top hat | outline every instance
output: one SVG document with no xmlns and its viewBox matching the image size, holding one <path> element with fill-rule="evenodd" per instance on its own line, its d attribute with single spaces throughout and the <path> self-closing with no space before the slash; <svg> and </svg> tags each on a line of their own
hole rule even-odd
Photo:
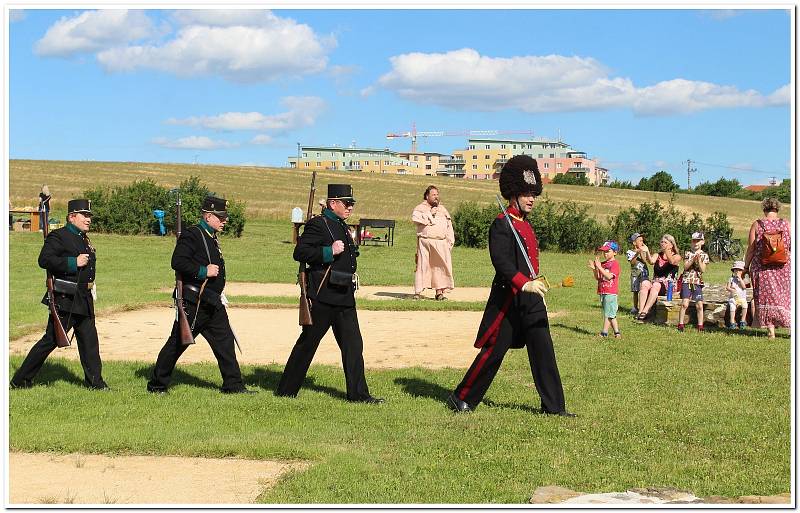
<svg viewBox="0 0 800 513">
<path fill-rule="evenodd" d="M 501 172 L 499 180 L 499 185 L 501 194 L 505 199 L 509 200 L 514 197 L 529 193 L 539 196 L 542 191 L 542 184 L 541 177 L 536 160 L 530 156 L 522 154 L 510 158 L 504 165 Z"/>
<path fill-rule="evenodd" d="M 216 215 L 223 216 L 221 215 L 227 216 L 227 200 L 220 198 L 212 196 L 207 196 L 204 200 L 201 209 L 203 212 L 207 212 L 212 213 Z"/>
<path fill-rule="evenodd" d="M 328 184 L 328 190 L 327 199 L 332 199 L 349 200 L 355 202 L 352 192 L 352 186 L 349 184 Z"/>
<path fill-rule="evenodd" d="M 88 199 L 73 199 L 68 202 L 68 214 L 75 213 L 81 213 L 91 215 L 91 201 Z"/>
</svg>

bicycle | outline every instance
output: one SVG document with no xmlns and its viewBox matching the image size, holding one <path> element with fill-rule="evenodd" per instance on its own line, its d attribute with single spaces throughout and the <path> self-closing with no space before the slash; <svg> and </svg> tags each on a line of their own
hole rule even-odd
<svg viewBox="0 0 800 513">
<path fill-rule="evenodd" d="M 723 260 L 736 259 L 743 255 L 743 246 L 740 239 L 734 239 L 723 236 L 716 236 L 712 233 L 712 239 L 708 247 L 708 251 L 710 259 Z"/>
</svg>

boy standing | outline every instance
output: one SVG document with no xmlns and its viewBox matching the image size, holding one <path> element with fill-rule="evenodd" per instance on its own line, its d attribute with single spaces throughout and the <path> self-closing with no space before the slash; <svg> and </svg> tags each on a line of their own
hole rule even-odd
<svg viewBox="0 0 800 513">
<path fill-rule="evenodd" d="M 697 331 L 704 331 L 703 302 L 703 288 L 704 284 L 702 276 L 709 261 L 709 255 L 702 250 L 704 242 L 704 233 L 695 231 L 692 235 L 691 251 L 686 251 L 684 258 L 684 271 L 678 280 L 682 283 L 680 294 L 682 300 L 678 323 L 678 331 L 684 332 L 684 316 L 691 300 L 695 301 L 697 317 Z"/>
<path fill-rule="evenodd" d="M 618 308 L 618 281 L 620 273 L 620 267 L 615 257 L 620 248 L 616 241 L 607 241 L 597 249 L 603 253 L 604 261 L 600 262 L 599 257 L 595 256 L 594 260 L 589 262 L 589 267 L 598 283 L 597 292 L 600 296 L 604 319 L 603 329 L 600 333 L 600 337 L 607 337 L 609 326 L 613 328 L 615 338 L 621 338 L 620 332 L 616 316 Z"/>
</svg>

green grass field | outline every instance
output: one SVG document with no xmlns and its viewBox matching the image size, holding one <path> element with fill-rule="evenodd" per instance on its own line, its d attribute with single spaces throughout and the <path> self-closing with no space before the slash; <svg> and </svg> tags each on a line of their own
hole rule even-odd
<svg viewBox="0 0 800 513">
<path fill-rule="evenodd" d="M 772 342 L 758 329 L 741 334 L 715 330 L 680 334 L 667 327 L 634 324 L 623 312 L 630 307 L 630 293 L 620 294 L 622 340 L 597 338 L 602 319 L 586 254 L 573 255 L 544 252 L 541 266 L 552 282 L 573 274 L 576 287 L 553 289 L 547 299 L 551 311 L 565 312 L 550 321 L 568 408 L 580 414 L 577 419 L 550 418 L 533 413 L 539 404 L 524 351 L 511 351 L 482 405 L 472 415 L 456 416 L 443 403 L 470 362 L 451 369 L 367 370 L 370 391 L 388 401 L 379 407 L 344 402 L 344 378 L 339 368 L 314 364 L 298 399 L 277 398 L 273 394 L 283 366 L 243 366 L 245 382 L 260 393 L 253 396 L 224 396 L 217 391 L 220 379 L 216 364 L 179 364 L 175 385 L 166 397 L 146 394 L 145 383 L 153 362 L 104 362 L 104 376 L 114 389 L 106 394 L 82 389 L 80 363 L 62 358 L 50 358 L 36 380 L 43 385 L 9 393 L 9 433 L 11 450 L 296 459 L 311 461 L 309 470 L 289 475 L 258 499 L 264 503 L 322 504 L 337 503 L 525 503 L 538 485 L 557 485 L 588 492 L 619 491 L 634 487 L 669 486 L 689 490 L 699 496 L 788 493 L 791 485 L 791 343 L 785 329 Z M 50 184 L 57 206 L 96 175 L 126 184 L 141 167 L 160 183 L 173 185 L 195 170 L 218 192 L 245 197 L 250 215 L 243 238 L 222 240 L 230 280 L 294 283 L 297 268 L 291 257 L 289 207 L 303 205 L 308 176 L 277 170 L 136 164 L 62 163 L 48 175 L 46 162 L 11 161 L 11 198 L 35 197 L 42 182 Z M 91 238 L 98 251 L 98 315 L 167 300 L 173 276 L 168 264 L 174 238 L 95 235 Z M 42 330 L 47 316 L 41 300 L 44 273 L 36 264 L 42 234 L 11 233 L 9 284 L 10 338 Z M 357 216 L 406 218 L 428 180 L 423 178 L 367 177 L 339 174 L 337 180 L 352 177 L 360 196 Z M 363 247 L 358 268 L 364 284 L 409 285 L 412 279 L 414 248 L 413 226 L 398 222 L 394 247 Z M 493 274 L 487 251 L 456 247 L 453 254 L 457 286 L 488 286 Z M 425 309 L 481 310 L 484 304 L 396 301 L 360 301 L 360 308 L 388 310 Z M 451 204 L 461 199 L 493 200 L 496 183 L 458 183 L 459 190 L 444 183 L 445 201 Z M 295 298 L 241 297 L 231 301 L 294 307 Z M 729 264 L 711 263 L 706 281 L 720 284 L 729 276 Z M 63 187 L 83 165 L 98 167 L 85 183 Z M 745 227 L 757 215 L 758 203 L 746 201 L 748 211 L 737 213 Z M 381 200 L 375 198 L 378 186 L 395 187 Z M 22 359 L 14 355 L 8 364 L 12 373 Z M 720 198 L 685 197 L 707 204 Z M 371 186 L 355 179 L 379 179 Z"/>
</svg>

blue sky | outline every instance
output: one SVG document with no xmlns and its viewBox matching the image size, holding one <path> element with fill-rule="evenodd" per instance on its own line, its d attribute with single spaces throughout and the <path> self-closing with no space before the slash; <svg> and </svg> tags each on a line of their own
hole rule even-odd
<svg viewBox="0 0 800 513">
<path fill-rule="evenodd" d="M 561 139 L 598 160 L 617 179 L 635 181 L 665 168 L 685 187 L 687 158 L 696 161 L 692 184 L 733 176 L 745 184 L 766 183 L 770 176 L 789 178 L 792 118 L 791 19 L 789 10 L 543 9 L 462 9 L 428 10 L 388 9 L 163 10 L 27 9 L 9 12 L 9 158 L 239 164 L 285 166 L 300 144 L 409 149 L 409 139 L 386 140 L 386 133 L 409 131 L 413 122 L 419 131 L 532 130 L 536 136 Z M 448 154 L 465 146 L 467 137 L 421 137 L 418 149 Z"/>
</svg>

